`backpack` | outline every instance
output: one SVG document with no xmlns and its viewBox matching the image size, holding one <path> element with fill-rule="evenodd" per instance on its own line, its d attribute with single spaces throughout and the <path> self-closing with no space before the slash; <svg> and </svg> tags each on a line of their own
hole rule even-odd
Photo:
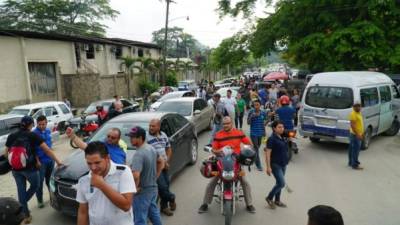
<svg viewBox="0 0 400 225">
<path fill-rule="evenodd" d="M 10 165 L 13 170 L 22 170 L 34 167 L 35 163 L 35 156 L 28 136 L 19 136 L 14 142 L 10 148 L 9 147 L 8 161 Z"/>
</svg>

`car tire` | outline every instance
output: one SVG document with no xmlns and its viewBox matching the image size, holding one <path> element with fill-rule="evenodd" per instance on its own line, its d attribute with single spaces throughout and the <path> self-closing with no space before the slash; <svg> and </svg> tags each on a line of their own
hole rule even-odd
<svg viewBox="0 0 400 225">
<path fill-rule="evenodd" d="M 372 136 L 372 129 L 369 127 L 366 131 L 364 135 L 364 139 L 362 141 L 361 146 L 361 150 L 367 150 L 370 144 L 370 143 Z"/>
<path fill-rule="evenodd" d="M 320 142 L 320 138 L 310 137 L 309 136 L 309 140 L 313 143 L 319 143 Z"/>
<path fill-rule="evenodd" d="M 387 136 L 394 136 L 399 132 L 400 128 L 400 122 L 398 120 L 394 120 L 391 126 L 384 134 Z"/>
<path fill-rule="evenodd" d="M 192 139 L 190 145 L 190 158 L 189 165 L 193 165 L 196 164 L 198 157 L 198 143 L 196 139 Z"/>
</svg>

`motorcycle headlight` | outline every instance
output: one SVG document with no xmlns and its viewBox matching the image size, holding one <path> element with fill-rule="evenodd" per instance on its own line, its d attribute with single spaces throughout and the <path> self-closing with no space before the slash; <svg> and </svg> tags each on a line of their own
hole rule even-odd
<svg viewBox="0 0 400 225">
<path fill-rule="evenodd" d="M 234 176 L 235 176 L 234 171 L 223 171 L 222 176 L 223 179 L 228 180 L 233 180 Z"/>
</svg>

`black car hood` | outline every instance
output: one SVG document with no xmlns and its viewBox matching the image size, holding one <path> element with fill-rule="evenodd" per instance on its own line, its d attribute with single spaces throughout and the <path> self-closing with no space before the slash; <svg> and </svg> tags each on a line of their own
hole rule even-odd
<svg viewBox="0 0 400 225">
<path fill-rule="evenodd" d="M 87 115 L 85 121 L 88 122 L 95 121 L 95 123 L 98 119 L 98 116 L 96 115 Z M 81 122 L 82 122 L 82 118 L 80 116 L 78 117 L 72 118 L 69 122 L 72 124 L 77 124 Z"/>
<path fill-rule="evenodd" d="M 54 176 L 56 179 L 77 180 L 84 175 L 88 173 L 89 169 L 86 163 L 85 157 L 84 155 L 84 151 L 80 150 L 76 150 L 76 151 L 67 157 L 63 162 L 65 166 L 60 168 L 56 168 L 55 173 L 54 171 Z"/>
</svg>

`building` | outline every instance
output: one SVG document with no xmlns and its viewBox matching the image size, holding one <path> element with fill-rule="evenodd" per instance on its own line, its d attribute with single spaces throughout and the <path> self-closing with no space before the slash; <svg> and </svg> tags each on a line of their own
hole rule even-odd
<svg viewBox="0 0 400 225">
<path fill-rule="evenodd" d="M 89 102 L 100 99 L 108 98 L 116 94 L 124 96 L 128 95 L 127 77 L 124 70 L 122 57 L 145 58 L 159 59 L 161 55 L 161 47 L 154 44 L 115 38 L 101 38 L 44 33 L 21 31 L 0 30 L 0 112 L 5 112 L 10 108 L 16 105 L 51 100 L 60 100 L 64 97 L 69 98 L 74 106 L 86 106 Z M 130 82 L 131 94 L 139 95 L 136 76 Z"/>
</svg>

